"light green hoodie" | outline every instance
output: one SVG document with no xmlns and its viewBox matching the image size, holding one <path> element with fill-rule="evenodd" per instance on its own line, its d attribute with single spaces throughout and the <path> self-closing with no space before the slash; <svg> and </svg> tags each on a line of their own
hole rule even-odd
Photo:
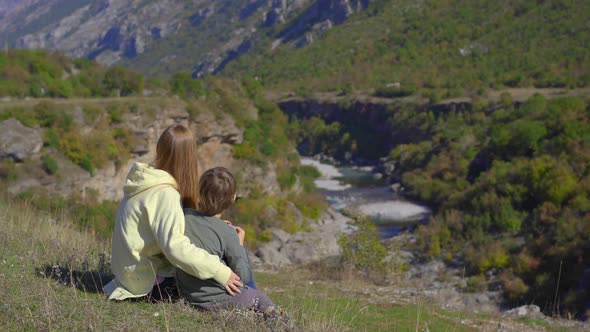
<svg viewBox="0 0 590 332">
<path fill-rule="evenodd" d="M 109 295 L 109 299 L 122 300 L 126 298 L 146 296 L 152 289 L 157 276 L 169 277 L 174 275 L 174 266 L 201 279 L 212 279 L 223 285 L 229 280 L 231 270 L 220 261 L 218 256 L 212 255 L 193 245 L 185 235 L 185 220 L 176 183 L 171 174 L 142 163 L 135 163 L 128 174 L 124 190 L 124 196 L 118 210 L 112 241 L 112 255 L 111 266 L 115 279 L 102 289 Z"/>
</svg>

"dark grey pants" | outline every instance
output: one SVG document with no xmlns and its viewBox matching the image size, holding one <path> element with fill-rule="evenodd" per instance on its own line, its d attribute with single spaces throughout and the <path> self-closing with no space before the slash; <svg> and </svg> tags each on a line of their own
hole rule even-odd
<svg viewBox="0 0 590 332">
<path fill-rule="evenodd" d="M 243 286 L 245 287 L 241 289 L 241 293 L 236 295 L 232 296 L 228 302 L 238 307 L 247 309 L 251 309 L 264 312 L 267 309 L 274 306 L 273 302 L 264 294 L 257 290 L 248 286 Z"/>
<path fill-rule="evenodd" d="M 248 286 L 244 286 L 241 290 L 241 294 L 236 294 L 224 303 L 216 303 L 201 305 L 200 306 L 205 309 L 214 311 L 222 308 L 233 307 L 258 311 L 263 312 L 270 308 L 274 306 L 273 302 L 264 294 L 257 290 Z"/>
</svg>

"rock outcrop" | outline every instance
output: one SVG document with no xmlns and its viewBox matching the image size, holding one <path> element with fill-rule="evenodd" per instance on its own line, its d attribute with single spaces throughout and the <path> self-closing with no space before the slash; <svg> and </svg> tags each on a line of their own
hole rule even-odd
<svg viewBox="0 0 590 332">
<path fill-rule="evenodd" d="M 134 57 L 144 51 L 146 43 L 157 40 L 174 31 L 178 31 L 182 24 L 182 18 L 178 15 L 185 9 L 183 2 L 170 0 L 162 1 L 106 1 L 90 3 L 82 2 L 78 4 L 67 3 L 63 0 L 41 1 L 29 0 L 27 4 L 7 10 L 7 17 L 0 21 L 0 25 L 13 30 L 15 35 L 20 35 L 14 46 L 18 48 L 40 48 L 57 49 L 73 57 L 88 57 L 109 64 L 119 61 L 123 57 Z M 70 10 L 57 10 L 61 7 Z M 19 18 L 22 22 L 13 22 Z M 23 28 L 13 28 L 19 25 Z M 46 19 L 41 21 L 42 16 Z"/>
<path fill-rule="evenodd" d="M 278 36 L 281 40 L 290 41 L 300 39 L 295 44 L 301 46 L 313 42 L 313 34 L 320 34 L 336 25 L 343 23 L 350 15 L 366 8 L 371 0 L 356 1 L 344 0 L 317 0 L 311 5 L 301 14 L 286 28 L 281 31 Z M 275 18 L 278 14 L 279 22 L 281 17 L 280 11 L 270 16 Z"/>
<path fill-rule="evenodd" d="M 231 169 L 238 167 L 232 155 L 232 145 L 241 143 L 243 139 L 243 129 L 237 127 L 230 116 L 214 116 L 210 111 L 205 111 L 198 115 L 196 121 L 191 120 L 187 112 L 181 108 L 157 110 L 154 119 L 138 113 L 127 112 L 122 120 L 122 124 L 133 132 L 135 145 L 130 148 L 132 155 L 127 161 L 116 160 L 108 162 L 106 166 L 95 171 L 92 175 L 50 149 L 43 153 L 51 153 L 59 166 L 59 175 L 55 176 L 37 171 L 26 177 L 19 178 L 11 182 L 8 191 L 15 194 L 36 187 L 43 187 L 49 192 L 64 196 L 77 195 L 83 197 L 91 193 L 94 199 L 119 200 L 122 196 L 122 188 L 127 172 L 135 161 L 150 163 L 154 160 L 156 144 L 161 132 L 171 124 L 180 123 L 192 129 L 199 144 L 198 156 L 201 170 L 216 166 L 223 166 Z M 0 160 L 9 158 L 18 163 L 26 159 L 39 159 L 39 152 L 43 145 L 42 130 L 24 127 L 18 120 L 11 118 L 0 123 Z M 270 181 L 268 188 L 278 190 L 275 177 L 268 180 L 268 176 L 274 174 L 274 171 L 266 172 L 253 168 L 248 175 L 265 183 Z M 83 125 L 83 116 L 73 116 L 84 133 L 92 129 Z"/>
<path fill-rule="evenodd" d="M 351 231 L 350 224 L 351 220 L 343 215 L 332 209 L 328 209 L 322 215 L 317 223 L 310 221 L 309 225 L 311 229 L 309 232 L 300 232 L 293 235 L 279 229 L 273 229 L 272 234 L 272 239 L 270 242 L 260 246 L 254 254 L 263 264 L 276 265 L 303 264 L 321 260 L 339 257 L 340 251 L 340 247 L 337 242 L 340 235 Z"/>
<path fill-rule="evenodd" d="M 9 158 L 15 161 L 21 161 L 38 153 L 43 145 L 43 141 L 39 130 L 23 126 L 18 120 L 13 118 L 0 122 L 0 133 L 1 137 L 0 144 L 0 159 L 4 159 Z"/>
</svg>

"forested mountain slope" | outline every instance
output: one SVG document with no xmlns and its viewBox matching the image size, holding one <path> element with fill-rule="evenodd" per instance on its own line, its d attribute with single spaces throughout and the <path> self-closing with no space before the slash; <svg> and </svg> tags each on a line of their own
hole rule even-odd
<svg viewBox="0 0 590 332">
<path fill-rule="evenodd" d="M 438 0 L 427 1 L 381 0 L 371 3 L 366 10 L 352 16 L 341 25 L 334 27 L 306 47 L 279 46 L 273 49 L 262 39 L 253 43 L 253 51 L 228 65 L 223 73 L 230 76 L 237 75 L 257 76 L 265 86 L 281 89 L 320 90 L 346 90 L 371 87 L 376 88 L 396 81 L 409 88 L 439 89 L 447 96 L 459 96 L 466 90 L 476 91 L 485 88 L 534 86 L 539 87 L 570 87 L 587 86 L 590 82 L 590 2 L 555 0 L 534 1 Z M 281 37 L 281 31 L 267 34 L 272 41 Z"/>
<path fill-rule="evenodd" d="M 385 0 L 362 1 L 310 0 L 271 1 L 253 0 L 196 1 L 174 0 L 77 1 L 63 0 L 41 1 L 29 0 L 25 2 L 0 1 L 0 37 L 5 47 L 58 49 L 70 56 L 91 58 L 103 63 L 123 65 L 151 76 L 167 76 L 180 71 L 188 71 L 196 77 L 213 73 L 236 77 L 257 77 L 265 86 L 279 89 L 324 90 L 375 88 L 397 82 L 412 91 L 418 89 L 440 90 L 441 97 L 461 95 L 465 92 L 505 86 L 516 87 L 578 87 L 590 84 L 590 34 L 589 30 L 590 2 L 560 0 L 492 2 L 483 0 L 433 0 L 429 1 Z"/>
</svg>

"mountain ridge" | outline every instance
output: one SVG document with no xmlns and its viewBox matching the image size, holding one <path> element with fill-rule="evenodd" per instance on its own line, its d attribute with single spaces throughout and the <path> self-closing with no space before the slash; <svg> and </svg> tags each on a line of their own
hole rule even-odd
<svg viewBox="0 0 590 332">
<path fill-rule="evenodd" d="M 42 48 L 61 51 L 71 57 L 84 57 L 109 65 L 121 65 L 141 71 L 151 76 L 167 76 L 180 71 L 190 71 L 196 77 L 221 71 L 225 65 L 250 50 L 251 41 L 266 34 L 268 29 L 280 28 L 288 38 L 303 45 L 316 25 L 321 23 L 324 31 L 343 21 L 355 12 L 364 9 L 370 1 L 330 0 L 253 0 L 196 1 L 176 0 L 157 1 L 151 0 L 132 0 L 120 1 L 98 0 L 73 1 L 69 0 L 52 0 L 48 2 L 37 0 L 28 0 L 22 3 L 6 2 L 0 16 L 0 39 L 9 47 L 33 49 Z"/>
</svg>

